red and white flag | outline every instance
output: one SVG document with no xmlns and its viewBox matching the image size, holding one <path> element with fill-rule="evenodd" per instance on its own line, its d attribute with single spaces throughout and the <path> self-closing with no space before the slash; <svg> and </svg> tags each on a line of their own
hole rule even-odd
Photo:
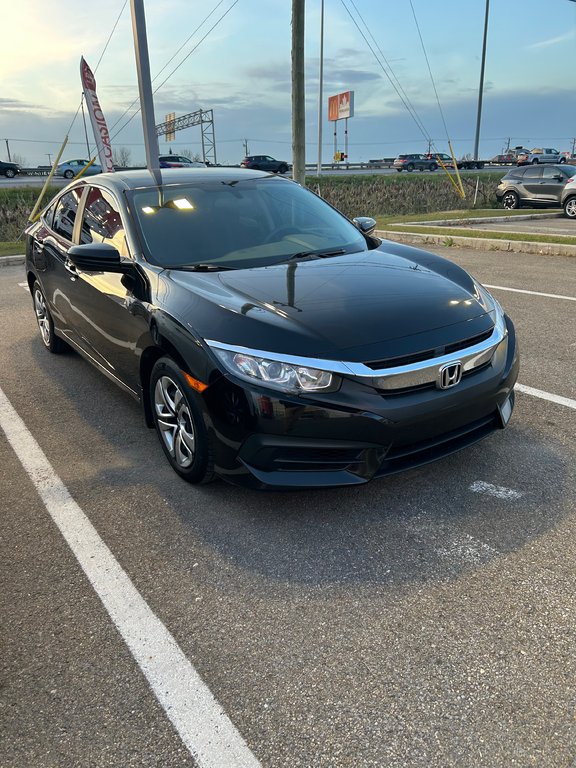
<svg viewBox="0 0 576 768">
<path fill-rule="evenodd" d="M 110 137 L 105 119 L 96 94 L 96 82 L 93 73 L 82 56 L 80 64 L 82 86 L 89 113 L 97 148 L 101 167 L 104 172 L 113 172 L 114 170 Z"/>
</svg>

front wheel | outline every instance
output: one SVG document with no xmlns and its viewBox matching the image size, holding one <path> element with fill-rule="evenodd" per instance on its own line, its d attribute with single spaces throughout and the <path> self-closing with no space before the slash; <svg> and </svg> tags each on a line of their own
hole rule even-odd
<svg viewBox="0 0 576 768">
<path fill-rule="evenodd" d="M 204 407 L 200 398 L 187 383 L 184 374 L 171 358 L 163 357 L 156 362 L 152 371 L 150 382 L 150 395 L 154 422 L 161 445 L 168 460 L 175 472 L 188 482 L 196 484 L 206 483 L 214 479 L 212 442 L 204 420 Z"/>
<path fill-rule="evenodd" d="M 519 208 L 519 197 L 516 192 L 510 191 L 505 193 L 502 200 L 504 209 L 511 210 Z"/>
<path fill-rule="evenodd" d="M 430 171 L 433 172 L 437 170 L 438 166 L 437 164 L 433 163 L 430 167 Z"/>
<path fill-rule="evenodd" d="M 64 172 L 64 176 L 66 179 L 70 179 L 73 178 L 74 174 L 72 170 L 69 169 Z"/>
<path fill-rule="evenodd" d="M 9 168 L 5 170 L 5 174 L 7 178 L 14 178 L 15 174 L 15 173 L 14 169 Z"/>
<path fill-rule="evenodd" d="M 51 352 L 57 354 L 65 350 L 67 347 L 66 343 L 55 334 L 53 321 L 47 305 L 45 297 L 38 281 L 35 280 L 32 291 L 34 307 L 39 330 L 44 346 Z"/>
<path fill-rule="evenodd" d="M 559 164 L 567 163 L 566 162 L 566 157 L 561 157 L 563 158 L 560 158 L 558 162 L 559 162 Z"/>
<path fill-rule="evenodd" d="M 406 166 L 406 170 L 409 172 L 412 172 L 414 170 L 414 166 L 413 164 L 409 164 Z"/>
<path fill-rule="evenodd" d="M 280 165 L 278 169 L 278 173 L 283 174 L 285 174 L 288 170 L 288 169 L 287 165 Z"/>
<path fill-rule="evenodd" d="M 565 201 L 564 206 L 564 212 L 567 217 L 572 219 L 576 219 L 576 197 L 570 197 Z"/>
</svg>

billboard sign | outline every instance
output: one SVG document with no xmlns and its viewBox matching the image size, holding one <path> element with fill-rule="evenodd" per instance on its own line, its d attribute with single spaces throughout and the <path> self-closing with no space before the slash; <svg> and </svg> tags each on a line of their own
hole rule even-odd
<svg viewBox="0 0 576 768">
<path fill-rule="evenodd" d="M 80 66 L 82 86 L 84 95 L 87 105 L 96 143 L 100 164 L 104 172 L 113 172 L 114 170 L 110 137 L 105 119 L 96 94 L 96 82 L 93 73 L 82 56 Z"/>
<path fill-rule="evenodd" d="M 328 98 L 328 117 L 329 121 L 336 121 L 342 119 L 346 119 L 354 116 L 354 91 L 347 91 Z"/>
</svg>

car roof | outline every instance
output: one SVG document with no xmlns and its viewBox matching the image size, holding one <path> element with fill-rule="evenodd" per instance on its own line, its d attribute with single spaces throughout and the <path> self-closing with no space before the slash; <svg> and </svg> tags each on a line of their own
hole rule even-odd
<svg viewBox="0 0 576 768">
<path fill-rule="evenodd" d="M 213 181 L 232 182 L 250 178 L 261 178 L 268 177 L 277 178 L 276 174 L 271 174 L 267 172 L 232 168 L 203 167 L 199 168 L 160 169 L 160 173 L 163 187 L 194 182 L 208 182 Z M 85 183 L 103 186 L 117 193 L 133 189 L 157 187 L 156 179 L 151 172 L 146 169 L 141 170 L 119 171 L 111 173 L 104 173 L 86 180 Z"/>
</svg>

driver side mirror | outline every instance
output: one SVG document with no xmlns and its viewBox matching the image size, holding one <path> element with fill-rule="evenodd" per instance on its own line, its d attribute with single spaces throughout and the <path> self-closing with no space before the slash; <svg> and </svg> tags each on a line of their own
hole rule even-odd
<svg viewBox="0 0 576 768">
<path fill-rule="evenodd" d="M 373 233 L 376 227 L 377 222 L 373 218 L 369 217 L 356 217 L 352 219 L 352 223 L 365 235 L 369 236 Z"/>
<path fill-rule="evenodd" d="M 107 272 L 124 273 L 131 270 L 132 265 L 121 261 L 120 255 L 117 249 L 108 243 L 88 243 L 80 245 L 74 245 L 69 248 L 67 255 L 70 262 L 77 268 L 83 271 Z"/>
</svg>

